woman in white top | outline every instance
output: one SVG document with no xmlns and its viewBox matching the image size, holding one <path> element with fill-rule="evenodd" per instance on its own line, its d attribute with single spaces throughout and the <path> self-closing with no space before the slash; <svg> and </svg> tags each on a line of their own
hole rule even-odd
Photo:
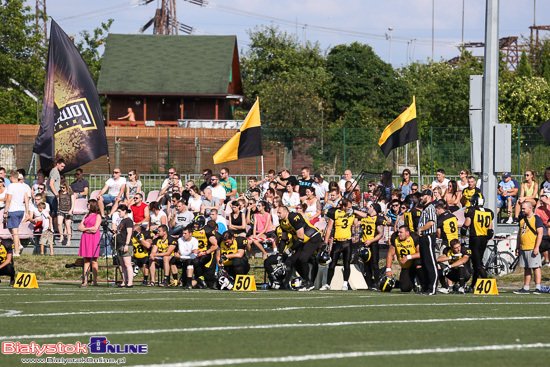
<svg viewBox="0 0 550 367">
<path fill-rule="evenodd" d="M 202 198 L 200 194 L 200 192 L 196 185 L 193 185 L 189 190 L 190 196 L 188 200 L 188 209 L 190 210 L 196 215 L 200 213 L 202 202 Z"/>
<path fill-rule="evenodd" d="M 6 187 L 5 185 L 4 178 L 0 178 L 0 210 L 5 208 L 6 196 Z"/>
<path fill-rule="evenodd" d="M 161 225 L 167 225 L 167 217 L 165 212 L 160 209 L 160 206 L 158 202 L 153 202 L 149 205 L 150 211 L 150 217 L 149 224 L 147 228 L 147 230 L 152 230 L 157 228 Z"/>
<path fill-rule="evenodd" d="M 460 181 L 457 182 L 458 190 L 461 192 L 466 188 L 468 187 L 468 180 L 467 180 L 470 174 L 470 171 L 466 169 L 464 169 L 460 171 Z"/>
<path fill-rule="evenodd" d="M 295 211 L 296 207 L 300 204 L 300 198 L 299 193 L 295 192 L 294 190 L 295 184 L 294 186 L 291 182 L 287 182 L 286 186 L 287 190 L 284 194 L 283 192 L 282 201 L 284 206 L 288 207 L 291 211 Z"/>
<path fill-rule="evenodd" d="M 314 225 L 320 220 L 321 210 L 321 206 L 320 199 L 315 196 L 315 189 L 309 186 L 306 190 L 306 197 L 304 201 L 308 207 L 305 212 L 306 216 L 311 224 Z"/>
<path fill-rule="evenodd" d="M 271 217 L 272 215 L 272 220 L 274 228 L 275 228 L 280 225 L 279 218 L 277 212 L 277 208 L 284 206 L 279 196 L 275 196 L 274 198 L 273 205 L 270 211 Z"/>
<path fill-rule="evenodd" d="M 129 206 L 133 203 L 133 199 L 134 195 L 141 192 L 142 188 L 142 183 L 139 179 L 139 177 L 136 170 L 131 170 L 128 174 L 128 180 L 126 184 L 126 198 L 125 202 L 127 206 Z"/>
</svg>

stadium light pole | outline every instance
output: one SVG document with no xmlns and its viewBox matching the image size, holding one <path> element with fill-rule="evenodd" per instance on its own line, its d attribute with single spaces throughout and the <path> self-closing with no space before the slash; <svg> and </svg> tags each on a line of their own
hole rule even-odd
<svg viewBox="0 0 550 367">
<path fill-rule="evenodd" d="M 485 45 L 483 87 L 482 134 L 483 139 L 482 148 L 482 193 L 486 203 L 486 207 L 496 212 L 496 194 L 497 180 L 494 169 L 494 143 L 494 128 L 498 121 L 498 90 L 499 68 L 499 41 L 498 36 L 499 14 L 499 0 L 486 0 L 486 22 Z"/>
</svg>

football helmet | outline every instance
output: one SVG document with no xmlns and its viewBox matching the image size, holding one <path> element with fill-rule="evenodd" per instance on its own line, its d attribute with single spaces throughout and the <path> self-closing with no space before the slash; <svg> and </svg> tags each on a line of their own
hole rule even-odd
<svg viewBox="0 0 550 367">
<path fill-rule="evenodd" d="M 370 248 L 368 247 L 363 247 L 358 251 L 358 255 L 361 260 L 365 263 L 366 263 L 371 259 L 372 253 Z"/>
<path fill-rule="evenodd" d="M 380 284 L 380 290 L 384 292 L 391 292 L 396 282 L 394 277 L 392 276 L 386 276 L 382 278 L 379 284 Z"/>
<path fill-rule="evenodd" d="M 139 272 L 140 269 L 139 266 L 132 261 L 131 265 L 132 265 L 133 272 L 134 276 L 137 276 Z"/>
<path fill-rule="evenodd" d="M 300 288 L 303 287 L 304 283 L 303 279 L 300 277 L 294 277 L 291 281 L 291 283 L 290 284 L 293 289 L 295 289 L 295 290 Z"/>
<path fill-rule="evenodd" d="M 272 273 L 273 279 L 284 279 L 284 278 L 286 274 L 286 266 L 282 263 L 278 263 L 274 268 Z"/>
<path fill-rule="evenodd" d="M 326 265 L 330 264 L 332 260 L 329 253 L 327 249 L 320 250 L 316 257 L 317 263 L 320 265 Z"/>
<path fill-rule="evenodd" d="M 471 206 L 476 207 L 474 206 L 479 206 L 483 207 L 484 203 L 484 199 L 481 193 L 476 193 L 471 197 L 470 202 Z"/>
<path fill-rule="evenodd" d="M 193 225 L 198 226 L 194 228 L 197 230 L 201 230 L 205 227 L 206 223 L 206 219 L 203 215 L 197 214 L 199 215 L 196 215 L 193 221 Z"/>
<path fill-rule="evenodd" d="M 220 290 L 232 290 L 232 289 L 234 285 L 234 279 L 223 269 L 222 268 L 219 272 L 218 277 L 218 283 L 220 287 Z"/>
</svg>

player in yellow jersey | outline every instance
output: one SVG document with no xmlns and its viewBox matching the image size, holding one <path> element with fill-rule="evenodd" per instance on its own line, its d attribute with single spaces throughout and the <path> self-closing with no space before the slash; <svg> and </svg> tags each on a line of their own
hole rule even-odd
<svg viewBox="0 0 550 367">
<path fill-rule="evenodd" d="M 369 247 L 371 250 L 371 258 L 364 266 L 364 277 L 369 289 L 374 291 L 378 290 L 378 285 L 380 277 L 379 258 L 379 240 L 383 237 L 384 227 L 388 225 L 387 221 L 381 214 L 381 208 L 379 204 L 375 203 L 369 207 L 367 213 L 368 215 L 360 221 L 360 225 L 362 233 L 361 241 L 362 241 L 365 247 Z"/>
<path fill-rule="evenodd" d="M 467 207 L 471 206 L 470 200 L 474 194 L 481 194 L 481 190 L 480 189 L 476 187 L 476 180 L 474 176 L 469 176 L 467 179 L 468 186 L 462 190 L 462 196 L 460 201 L 463 207 Z"/>
<path fill-rule="evenodd" d="M 478 278 L 487 278 L 487 273 L 482 264 L 482 258 L 487 246 L 488 240 L 492 238 L 494 234 L 493 225 L 494 213 L 489 209 L 483 208 L 484 200 L 481 194 L 475 193 L 470 200 L 470 206 L 464 210 L 465 221 L 461 229 L 461 235 L 464 236 L 469 228 L 469 247 L 472 253 L 471 257 L 473 272 L 471 287 L 472 293 Z"/>
<path fill-rule="evenodd" d="M 296 235 L 296 239 L 291 247 L 285 250 L 285 254 L 292 257 L 297 270 L 304 281 L 304 286 L 298 290 L 310 291 L 315 287 L 310 279 L 310 271 L 308 261 L 313 254 L 319 249 L 322 243 L 322 239 L 319 230 L 315 227 L 300 213 L 291 213 L 288 208 L 283 206 L 277 209 L 277 213 L 279 217 L 281 228 L 292 235 Z"/>
<path fill-rule="evenodd" d="M 453 239 L 448 246 L 443 249 L 442 254 L 438 257 L 437 262 L 440 263 L 447 261 L 449 265 L 439 270 L 439 277 L 445 281 L 445 289 L 454 282 L 459 284 L 459 287 L 456 291 L 457 294 L 465 294 L 465 284 L 469 279 L 471 275 L 471 268 L 470 263 L 471 251 L 469 248 L 463 247 L 458 239 Z"/>
<path fill-rule="evenodd" d="M 415 277 L 421 277 L 420 264 L 419 239 L 417 233 L 411 233 L 407 225 L 403 225 L 397 230 L 399 231 L 393 233 L 390 240 L 390 244 L 386 260 L 386 276 L 393 276 L 392 267 L 393 258 L 396 256 L 401 268 L 399 279 L 399 284 L 401 292 L 409 292 L 414 289 L 415 281 Z"/>
<path fill-rule="evenodd" d="M 151 231 L 145 230 L 140 224 L 135 224 L 133 229 L 134 229 L 132 237 L 132 244 L 134 248 L 133 252 L 134 262 L 138 267 L 141 267 L 144 279 L 141 285 L 146 286 L 148 285 L 149 271 L 149 257 L 152 246 L 153 239 L 153 235 Z"/>
<path fill-rule="evenodd" d="M 344 281 L 341 290 L 349 290 L 348 283 L 351 271 L 351 257 L 352 253 L 351 249 L 352 241 L 351 242 L 352 234 L 351 229 L 354 223 L 356 216 L 366 217 L 367 214 L 358 210 L 353 210 L 352 203 L 349 199 L 343 199 L 340 204 L 340 208 L 332 208 L 328 210 L 327 215 L 329 219 L 325 233 L 325 243 L 328 247 L 331 259 L 327 275 L 327 282 L 320 290 L 326 290 L 330 289 L 330 284 L 333 277 L 336 265 L 341 254 L 343 258 L 343 277 Z M 332 237 L 333 241 L 329 241 Z"/>
<path fill-rule="evenodd" d="M 9 285 L 13 286 L 15 282 L 15 272 L 12 260 L 13 258 L 13 241 L 10 239 L 2 239 L 0 243 L 0 275 L 5 275 L 10 276 L 10 281 Z"/>
<path fill-rule="evenodd" d="M 193 260 L 194 272 L 197 283 L 196 288 L 203 289 L 207 287 L 205 278 L 207 278 L 209 274 L 213 275 L 215 264 L 213 260 L 214 258 L 215 252 L 218 248 L 218 241 L 215 234 L 215 229 L 208 226 L 206 226 L 206 219 L 201 215 L 197 215 L 193 222 L 194 229 L 193 236 L 199 241 L 199 252 L 196 258 Z"/>
<path fill-rule="evenodd" d="M 532 274 L 534 272 L 535 288 L 534 294 L 541 294 L 541 255 L 539 250 L 544 232 L 544 225 L 542 219 L 538 216 L 534 214 L 532 203 L 528 201 L 521 203 L 521 209 L 523 218 L 520 220 L 517 241 L 516 256 L 519 256 L 519 266 L 524 268 L 524 287 L 513 293 L 520 294 L 530 294 L 529 290 Z"/>
<path fill-rule="evenodd" d="M 155 275 L 156 265 L 163 266 L 164 272 L 164 280 L 162 283 L 159 278 L 159 286 L 170 286 L 170 260 L 177 247 L 177 240 L 173 237 L 168 235 L 168 229 L 166 225 L 162 225 L 158 227 L 158 232 L 153 242 L 150 257 L 151 286 L 155 285 Z"/>
<path fill-rule="evenodd" d="M 223 235 L 223 240 L 218 248 L 216 252 L 216 262 L 226 270 L 228 274 L 234 277 L 237 275 L 247 275 L 250 269 L 250 266 L 246 257 L 245 252 L 249 241 L 244 237 L 235 237 L 232 231 L 226 231 Z"/>
</svg>

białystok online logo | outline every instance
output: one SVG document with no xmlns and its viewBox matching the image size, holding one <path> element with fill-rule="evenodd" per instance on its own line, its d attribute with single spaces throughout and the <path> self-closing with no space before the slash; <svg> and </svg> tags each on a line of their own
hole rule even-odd
<svg viewBox="0 0 550 367">
<path fill-rule="evenodd" d="M 147 344 L 111 344 L 109 340 L 105 337 L 100 337 L 90 337 L 90 344 L 82 344 L 80 341 L 73 344 L 65 344 L 60 342 L 56 344 L 40 344 L 33 342 L 26 344 L 18 342 L 7 341 L 2 343 L 1 348 L 2 354 L 32 354 L 37 356 L 57 354 L 145 354 L 149 353 Z"/>
</svg>

